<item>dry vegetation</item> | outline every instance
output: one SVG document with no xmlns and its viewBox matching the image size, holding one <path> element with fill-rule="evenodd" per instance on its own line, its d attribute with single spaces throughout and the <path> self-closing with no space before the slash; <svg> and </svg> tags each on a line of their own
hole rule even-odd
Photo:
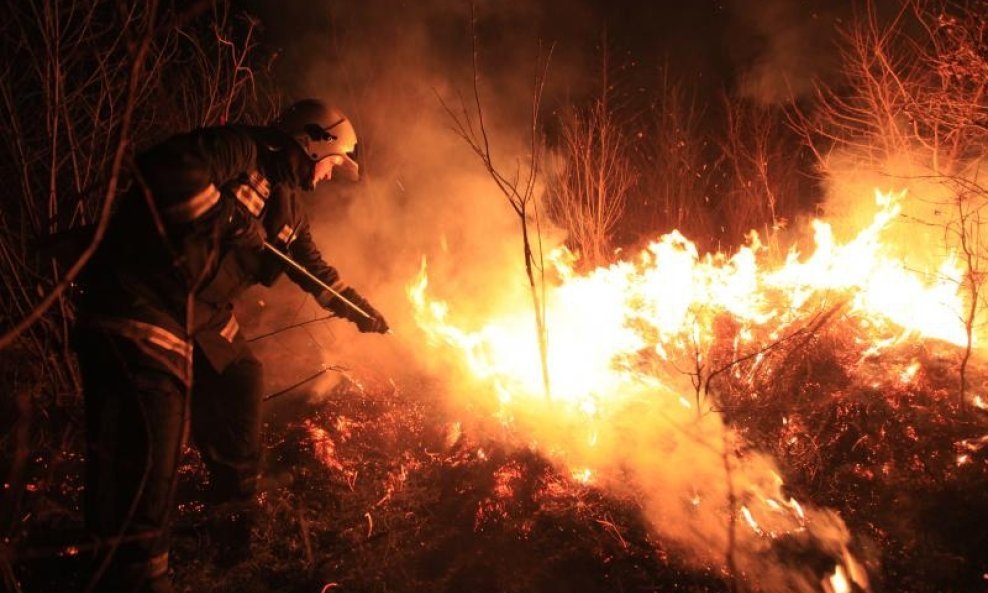
<svg viewBox="0 0 988 593">
<path fill-rule="evenodd" d="M 92 226 L 126 180 L 124 164 L 134 150 L 175 129 L 252 117 L 268 112 L 273 102 L 263 88 L 252 22 L 197 3 L 187 12 L 138 2 L 130 13 L 106 1 L 21 3 L 9 0 L 0 26 L 3 54 L 22 56 L 0 67 L 0 171 L 7 184 L 0 221 L 0 269 L 4 341 L 0 369 L 8 396 L 0 403 L 3 491 L 0 495 L 0 568 L 8 590 L 71 590 L 86 553 L 78 509 L 81 459 L 78 383 L 67 349 L 72 306 L 53 290 L 64 282 L 78 249 L 92 235 L 75 231 Z M 561 475 L 539 456 L 464 435 L 450 436 L 434 384 L 394 385 L 370 374 L 361 383 L 345 381 L 320 404 L 278 404 L 268 428 L 269 470 L 282 476 L 265 490 L 254 559 L 226 571 L 215 568 L 198 497 L 203 468 L 194 458 L 185 466 L 175 548 L 177 582 L 193 590 L 294 591 L 723 591 L 739 586 L 707 571 L 689 569 L 644 526 L 634 501 L 611 498 Z M 941 218 L 917 222 L 936 227 L 965 257 L 969 332 L 979 324 L 986 259 L 982 212 L 988 198 L 982 171 L 988 137 L 985 4 L 906 1 L 895 23 L 881 23 L 866 6 L 844 33 L 844 80 L 787 112 L 726 97 L 715 111 L 724 118 L 715 137 L 702 122 L 711 114 L 685 83 L 662 77 L 642 128 L 649 130 L 646 154 L 629 149 L 629 125 L 611 112 L 606 89 L 592 104 L 566 112 L 555 175 L 549 178 L 549 212 L 588 261 L 607 262 L 621 232 L 633 237 L 677 228 L 709 245 L 739 243 L 750 228 L 770 234 L 811 209 L 802 172 L 791 166 L 794 150 L 814 157 L 826 175 L 838 148 L 877 171 L 903 153 L 922 166 L 910 174 L 944 187 Z M 863 556 L 883 559 L 874 569 L 883 591 L 982 591 L 988 567 L 985 517 L 988 413 L 969 406 L 971 387 L 988 379 L 972 351 L 918 342 L 872 358 L 862 351 L 852 320 L 837 313 L 803 339 L 770 351 L 766 360 L 733 362 L 731 321 L 706 354 L 737 371 L 708 378 L 704 389 L 755 448 L 768 449 L 782 462 L 795 495 L 839 510 L 856 533 Z M 527 238 L 535 180 L 501 177 L 506 196 L 520 216 L 533 295 L 537 295 L 539 267 Z M 463 121 L 460 130 L 497 180 L 485 133 Z M 8 332 L 37 309 L 39 320 L 18 334 Z M 895 380 L 916 361 L 920 367 L 911 381 Z"/>
<path fill-rule="evenodd" d="M 637 173 L 629 154 L 629 143 L 624 136 L 627 132 L 616 114 L 609 97 L 613 91 L 608 72 L 609 65 L 606 56 L 603 61 L 599 97 L 586 109 L 568 108 L 561 117 L 560 145 L 557 150 L 559 163 L 547 171 L 550 177 L 545 198 L 548 217 L 568 231 L 568 240 L 584 269 L 592 269 L 609 262 L 613 259 L 616 230 L 623 217 L 628 195 L 637 181 Z"/>
<path fill-rule="evenodd" d="M 40 472 L 48 471 L 31 452 L 56 452 L 79 430 L 74 421 L 65 426 L 54 420 L 75 415 L 81 402 L 79 380 L 70 351 L 72 282 L 99 241 L 116 197 L 129 187 L 129 162 L 136 150 L 182 128 L 269 115 L 276 96 L 266 91 L 266 75 L 257 65 L 254 20 L 228 14 L 226 4 L 153 2 L 124 4 L 95 0 L 4 3 L 0 51 L 9 58 L 0 69 L 0 174 L 6 183 L 0 220 L 0 327 L 0 374 L 8 397 L 1 403 L 4 486 L 0 530 L 10 539 L 25 515 L 23 494 Z M 14 584 L 9 555 L 1 555 L 7 587 Z"/>
<path fill-rule="evenodd" d="M 959 370 L 961 406 L 967 391 L 966 367 L 971 357 L 971 334 L 982 320 L 986 256 L 983 210 L 988 203 L 988 186 L 983 168 L 988 151 L 988 24 L 985 16 L 988 5 L 982 1 L 954 3 L 924 0 L 907 0 L 891 23 L 880 23 L 872 5 L 866 4 L 844 33 L 842 61 L 844 79 L 837 88 L 820 88 L 813 113 L 798 113 L 797 124 L 826 174 L 835 150 L 851 157 L 857 166 L 876 172 L 900 186 L 915 189 L 926 207 L 912 222 L 943 235 L 942 247 L 960 253 L 966 268 L 964 287 L 969 303 L 966 319 L 969 346 Z"/>
</svg>

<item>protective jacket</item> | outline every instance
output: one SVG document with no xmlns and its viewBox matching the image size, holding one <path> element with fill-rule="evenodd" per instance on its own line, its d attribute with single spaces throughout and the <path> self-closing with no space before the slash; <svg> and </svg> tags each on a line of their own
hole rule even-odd
<svg viewBox="0 0 988 593">
<path fill-rule="evenodd" d="M 233 315 L 232 300 L 252 283 L 272 283 L 282 272 L 282 262 L 263 248 L 267 243 L 288 254 L 321 282 L 291 268 L 284 271 L 325 306 L 354 322 L 361 331 L 387 332 L 385 319 L 352 289 L 346 288 L 316 249 L 299 200 L 299 187 L 313 185 L 315 161 L 285 132 L 276 129 L 228 126 L 202 129 L 173 137 L 139 156 L 132 190 L 123 196 L 100 247 L 81 279 L 80 325 L 74 339 L 84 386 L 87 448 L 85 512 L 87 531 L 99 541 L 115 541 L 111 559 L 99 559 L 100 592 L 157 590 L 155 584 L 168 581 L 168 521 L 187 425 L 210 473 L 210 501 L 228 506 L 228 519 L 249 515 L 255 501 L 261 447 L 262 364 L 252 356 Z M 236 530 L 221 530 L 214 541 L 247 545 L 250 533 L 249 523 L 235 519 Z M 355 318 L 320 282 L 343 294 L 370 314 Z"/>
<path fill-rule="evenodd" d="M 220 371 L 242 354 L 245 344 L 232 309 L 232 300 L 253 284 L 261 283 L 269 287 L 284 273 L 302 288 L 322 302 L 327 300 L 326 290 L 294 268 L 287 268 L 275 255 L 263 250 L 250 248 L 230 250 L 222 255 L 215 272 L 197 295 L 197 318 L 210 320 L 195 335 L 196 342 L 215 369 Z M 236 198 L 242 217 L 253 217 L 259 225 L 257 231 L 267 242 L 288 255 L 337 292 L 343 291 L 346 287 L 340 279 L 337 270 L 326 263 L 312 238 L 308 220 L 300 203 L 298 190 L 287 183 L 277 183 L 273 185 L 258 172 L 253 172 L 234 182 L 227 190 Z"/>
<path fill-rule="evenodd" d="M 81 280 L 80 322 L 130 339 L 157 365 L 187 383 L 191 380 L 192 343 L 197 344 L 212 366 L 219 372 L 244 352 L 246 344 L 233 313 L 232 300 L 253 283 L 272 284 L 283 271 L 282 263 L 261 248 L 265 240 L 288 253 L 323 282 L 337 289 L 345 288 L 336 270 L 325 262 L 314 243 L 299 198 L 299 172 L 291 153 L 295 145 L 285 133 L 267 128 L 222 126 L 177 135 L 139 156 L 134 187 L 124 196 L 99 249 Z M 325 303 L 325 290 L 298 271 L 285 270 L 294 281 Z"/>
</svg>

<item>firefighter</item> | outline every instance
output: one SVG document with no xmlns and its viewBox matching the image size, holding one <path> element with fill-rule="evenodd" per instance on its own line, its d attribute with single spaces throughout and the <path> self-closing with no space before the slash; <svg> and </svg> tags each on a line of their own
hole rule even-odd
<svg viewBox="0 0 988 593">
<path fill-rule="evenodd" d="M 86 412 L 87 458 L 84 507 L 87 530 L 100 545 L 90 580 L 98 591 L 172 591 L 168 570 L 168 524 L 174 501 L 176 474 L 189 428 L 209 471 L 208 500 L 220 508 L 220 544 L 243 552 L 249 539 L 249 515 L 259 476 L 262 368 L 249 349 L 233 313 L 233 300 L 253 283 L 272 284 L 283 272 L 327 309 L 356 324 L 361 332 L 387 333 L 387 321 L 325 261 L 314 243 L 299 193 L 332 178 L 358 180 L 357 137 L 350 121 L 341 111 L 316 99 L 293 104 L 270 127 L 225 126 L 205 128 L 174 136 L 138 156 L 133 189 L 123 196 L 101 245 L 80 281 L 79 316 L 75 345 L 83 377 Z M 309 274 L 287 266 L 268 250 L 272 247 L 297 261 Z"/>
</svg>

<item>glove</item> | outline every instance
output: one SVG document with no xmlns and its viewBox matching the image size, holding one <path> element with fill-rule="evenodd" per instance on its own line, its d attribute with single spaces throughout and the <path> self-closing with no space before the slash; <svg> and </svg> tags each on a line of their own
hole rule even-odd
<svg viewBox="0 0 988 593">
<path fill-rule="evenodd" d="M 369 302 L 352 288 L 348 287 L 339 294 L 371 316 L 365 316 L 338 298 L 333 298 L 325 307 L 338 315 L 354 323 L 361 333 L 387 333 L 390 329 L 382 314 L 372 307 Z"/>
</svg>

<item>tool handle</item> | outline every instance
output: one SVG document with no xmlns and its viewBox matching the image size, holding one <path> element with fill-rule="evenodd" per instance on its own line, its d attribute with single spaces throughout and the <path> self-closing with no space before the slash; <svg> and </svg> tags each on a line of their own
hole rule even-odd
<svg viewBox="0 0 988 593">
<path fill-rule="evenodd" d="M 307 269 L 267 241 L 264 241 L 263 247 L 278 257 L 284 262 L 296 270 L 304 274 L 310 279 L 317 283 L 320 287 L 327 291 L 351 308 L 368 319 L 373 319 L 373 317 L 357 305 L 352 302 L 313 274 Z"/>
</svg>

